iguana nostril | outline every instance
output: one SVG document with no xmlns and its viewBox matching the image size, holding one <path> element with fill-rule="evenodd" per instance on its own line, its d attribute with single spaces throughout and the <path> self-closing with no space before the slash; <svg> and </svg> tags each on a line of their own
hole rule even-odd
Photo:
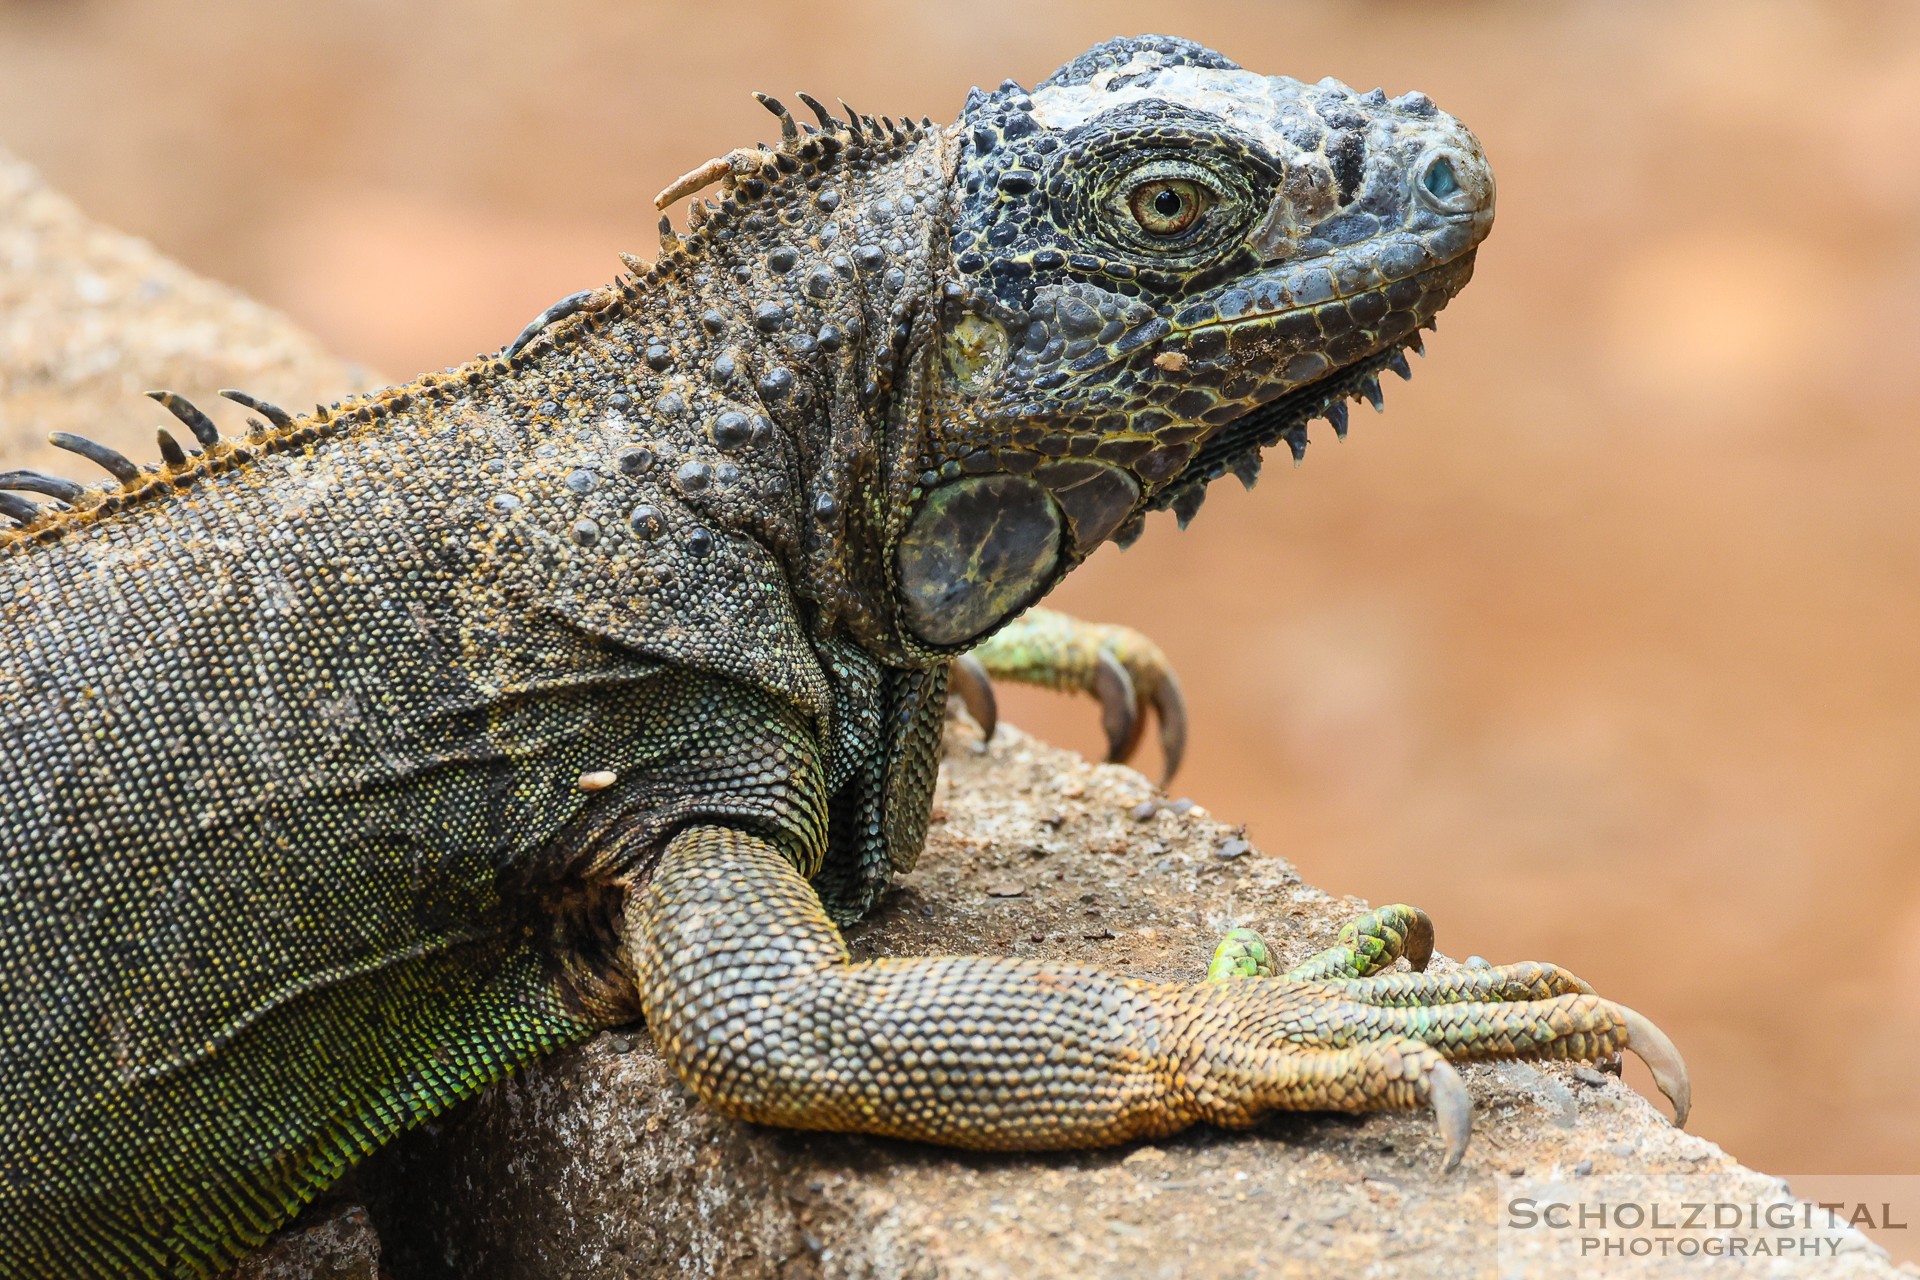
<svg viewBox="0 0 1920 1280">
<path fill-rule="evenodd" d="M 1429 156 L 1416 170 L 1416 192 L 1422 203 L 1443 214 L 1462 214 L 1474 212 L 1488 205 L 1490 190 L 1483 179 L 1478 180 L 1471 166 L 1463 173 L 1461 164 L 1471 164 L 1457 152 L 1443 150 Z"/>
</svg>

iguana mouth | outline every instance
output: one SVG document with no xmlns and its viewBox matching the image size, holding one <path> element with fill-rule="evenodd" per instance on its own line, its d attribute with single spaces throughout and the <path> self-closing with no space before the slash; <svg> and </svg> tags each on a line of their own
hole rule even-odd
<svg viewBox="0 0 1920 1280">
<path fill-rule="evenodd" d="M 1210 433 L 1181 472 L 1146 502 L 1149 510 L 1174 509 L 1184 525 L 1200 505 L 1206 484 L 1231 472 L 1252 488 L 1265 450 L 1285 440 L 1297 464 L 1303 458 L 1308 441 L 1307 426 L 1314 418 L 1325 418 L 1343 439 L 1348 429 L 1347 400 L 1363 399 L 1381 411 L 1384 401 L 1378 375 L 1390 369 L 1406 380 L 1413 376 L 1405 352 L 1423 353 L 1420 328 L 1433 328 L 1438 308 L 1432 309 L 1408 333 L 1389 339 L 1380 349 L 1290 389 L 1269 402 L 1251 408 Z M 1302 313 L 1302 307 L 1217 321 L 1183 331 L 1187 335 L 1207 329 L 1253 327 Z M 1472 249 L 1463 258 L 1439 264 L 1417 274 L 1417 278 L 1455 271 L 1460 277 L 1447 291 L 1449 298 L 1471 273 Z"/>
<path fill-rule="evenodd" d="M 1295 389 L 1235 419 L 1209 436 L 1181 474 L 1148 502 L 1148 510 L 1177 508 L 1185 495 L 1234 470 L 1250 483 L 1265 450 L 1285 439 L 1297 462 L 1303 456 L 1307 442 L 1307 424 L 1315 418 L 1326 418 L 1343 439 L 1347 431 L 1346 400 L 1362 397 L 1377 406 L 1383 401 L 1378 374 L 1389 368 L 1409 370 L 1402 376 L 1412 376 L 1403 352 L 1422 350 L 1417 333 L 1411 341 L 1396 342 L 1391 347 Z"/>
</svg>

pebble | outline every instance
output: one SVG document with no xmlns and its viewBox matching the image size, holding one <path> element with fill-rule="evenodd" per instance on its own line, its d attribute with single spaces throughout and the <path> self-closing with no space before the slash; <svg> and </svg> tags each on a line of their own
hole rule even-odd
<svg viewBox="0 0 1920 1280">
<path fill-rule="evenodd" d="M 1129 810 L 1129 817 L 1136 822 L 1144 822 L 1152 820 L 1159 811 L 1160 805 L 1158 801 L 1150 800 L 1139 803 Z"/>
<path fill-rule="evenodd" d="M 1575 1079 L 1591 1087 L 1603 1087 L 1607 1082 L 1609 1077 L 1594 1068 L 1584 1065 L 1579 1065 L 1574 1068 L 1572 1073 Z"/>
<path fill-rule="evenodd" d="M 1250 852 L 1251 847 L 1248 841 L 1236 837 L 1227 839 L 1215 849 L 1215 856 L 1221 859 L 1231 860 L 1241 857 Z"/>
</svg>

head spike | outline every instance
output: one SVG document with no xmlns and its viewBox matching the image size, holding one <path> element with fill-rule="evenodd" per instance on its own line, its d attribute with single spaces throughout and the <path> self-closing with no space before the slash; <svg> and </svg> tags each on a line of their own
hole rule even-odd
<svg viewBox="0 0 1920 1280">
<path fill-rule="evenodd" d="M 782 143 L 783 147 L 797 142 L 799 134 L 797 124 L 790 112 L 779 100 L 760 92 L 756 92 L 752 95 L 761 105 L 779 118 L 781 126 Z"/>
<path fill-rule="evenodd" d="M 858 139 L 863 134 L 862 116 L 842 100 L 838 100 L 840 106 L 847 116 L 847 127 L 851 135 Z"/>
<path fill-rule="evenodd" d="M 290 427 L 294 420 L 292 415 L 278 406 L 236 389 L 226 388 L 218 391 L 219 395 L 256 412 L 261 414 L 277 427 L 282 428 Z"/>
<path fill-rule="evenodd" d="M 180 395 L 166 390 L 152 390 L 145 394 L 158 402 L 189 428 L 196 440 L 203 446 L 212 446 L 221 440 L 218 428 L 204 412 Z"/>
<path fill-rule="evenodd" d="M 0 474 L 0 490 L 18 490 L 39 493 L 70 503 L 78 500 L 85 492 L 85 486 L 73 481 L 30 470 L 15 470 Z"/>
<path fill-rule="evenodd" d="M 1403 351 L 1395 349 L 1389 357 L 1387 367 L 1404 380 L 1411 380 L 1413 373 Z"/>
<path fill-rule="evenodd" d="M 184 467 L 188 461 L 188 456 L 174 436 L 163 427 L 156 429 L 157 442 L 162 461 L 167 467 L 174 468 Z"/>
</svg>

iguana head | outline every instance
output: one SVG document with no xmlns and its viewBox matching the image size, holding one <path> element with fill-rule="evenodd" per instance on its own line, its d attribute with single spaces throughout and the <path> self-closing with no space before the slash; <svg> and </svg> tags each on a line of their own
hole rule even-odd
<svg viewBox="0 0 1920 1280">
<path fill-rule="evenodd" d="M 1255 74 L 1194 43 L 1160 36 L 1108 41 L 1061 68 L 1030 93 L 1012 82 L 970 96 L 959 128 L 950 271 L 915 451 L 897 490 L 891 563 L 904 629 L 929 649 L 965 647 L 1032 603 L 1105 540 L 1132 541 L 1150 510 L 1172 507 L 1185 525 L 1210 481 L 1230 471 L 1251 485 L 1264 449 L 1284 439 L 1298 457 L 1310 418 L 1326 416 L 1344 433 L 1347 397 L 1379 398 L 1378 371 L 1406 368 L 1402 352 L 1465 283 L 1493 219 L 1494 180 L 1476 138 L 1422 94 L 1358 93 L 1331 79 L 1312 84 Z"/>
</svg>

